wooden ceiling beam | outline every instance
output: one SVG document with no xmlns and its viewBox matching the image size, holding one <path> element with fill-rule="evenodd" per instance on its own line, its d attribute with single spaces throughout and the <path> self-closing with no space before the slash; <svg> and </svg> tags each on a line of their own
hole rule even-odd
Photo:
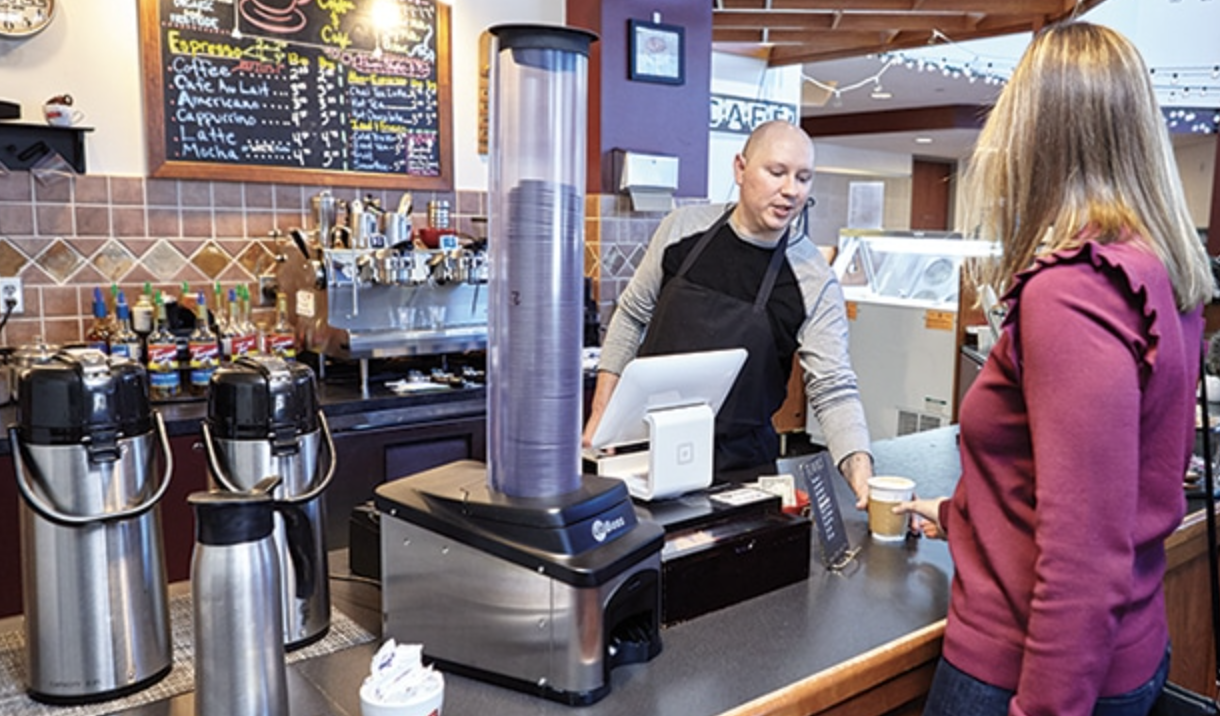
<svg viewBox="0 0 1220 716">
<path fill-rule="evenodd" d="M 758 43 L 773 46 L 770 62 L 772 66 L 827 60 L 925 46 L 935 31 L 942 32 L 955 42 L 1035 30 L 1096 6 L 1104 0 L 945 0 L 718 0 L 713 15 L 713 42 Z"/>
<path fill-rule="evenodd" d="M 734 11 L 718 13 L 714 16 L 713 27 L 717 29 L 734 29 L 749 28 L 831 30 L 880 31 L 921 29 L 928 30 L 937 29 L 947 33 L 972 30 L 978 21 L 977 16 L 965 14 L 930 13 L 895 14 L 891 13 L 762 11 Z"/>
<path fill-rule="evenodd" d="M 982 127 L 990 108 L 985 105 L 944 105 L 940 106 L 810 117 L 801 119 L 801 128 L 812 137 L 838 136 L 935 130 L 940 129 L 977 129 Z"/>
</svg>

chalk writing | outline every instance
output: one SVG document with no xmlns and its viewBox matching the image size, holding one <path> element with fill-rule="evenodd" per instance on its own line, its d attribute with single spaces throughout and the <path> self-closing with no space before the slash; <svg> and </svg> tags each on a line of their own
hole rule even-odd
<svg viewBox="0 0 1220 716">
<path fill-rule="evenodd" d="M 280 11 L 258 0 L 159 0 L 160 85 L 167 160 L 322 169 L 431 177 L 441 175 L 441 126 L 436 0 L 314 0 Z"/>
</svg>

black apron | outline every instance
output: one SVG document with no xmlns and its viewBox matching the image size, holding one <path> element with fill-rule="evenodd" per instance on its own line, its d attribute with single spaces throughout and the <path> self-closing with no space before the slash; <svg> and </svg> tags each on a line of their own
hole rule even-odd
<svg viewBox="0 0 1220 716">
<path fill-rule="evenodd" d="M 686 278 L 686 274 L 729 218 L 732 207 L 700 237 L 675 274 L 661 291 L 639 353 L 643 356 L 691 352 L 741 347 L 747 349 L 748 357 L 733 387 L 716 417 L 714 467 L 717 479 L 723 481 L 746 481 L 773 469 L 779 450 L 779 441 L 770 419 L 786 398 L 788 375 L 780 366 L 790 364 L 791 355 L 784 362 L 778 354 L 766 307 L 786 255 L 788 236 L 787 230 L 776 247 L 755 299 L 752 303 L 693 283 Z"/>
</svg>

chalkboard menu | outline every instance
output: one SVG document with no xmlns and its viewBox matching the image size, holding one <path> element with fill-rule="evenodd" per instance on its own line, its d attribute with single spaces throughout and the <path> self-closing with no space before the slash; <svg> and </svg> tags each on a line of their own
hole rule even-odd
<svg viewBox="0 0 1220 716">
<path fill-rule="evenodd" d="M 449 9 L 435 0 L 140 0 L 142 44 L 150 167 L 152 176 L 442 190 L 452 189 L 451 114 L 449 72 Z"/>
</svg>

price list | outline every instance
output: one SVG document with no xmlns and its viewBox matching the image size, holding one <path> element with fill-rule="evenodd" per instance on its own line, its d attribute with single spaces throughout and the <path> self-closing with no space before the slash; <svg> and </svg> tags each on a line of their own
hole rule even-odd
<svg viewBox="0 0 1220 716">
<path fill-rule="evenodd" d="M 159 93 L 148 100 L 160 102 L 164 161 L 349 172 L 416 177 L 439 177 L 444 169 L 442 130 L 445 117 L 438 63 L 438 12 L 434 1 L 415 0 L 156 0 L 156 35 Z"/>
</svg>

